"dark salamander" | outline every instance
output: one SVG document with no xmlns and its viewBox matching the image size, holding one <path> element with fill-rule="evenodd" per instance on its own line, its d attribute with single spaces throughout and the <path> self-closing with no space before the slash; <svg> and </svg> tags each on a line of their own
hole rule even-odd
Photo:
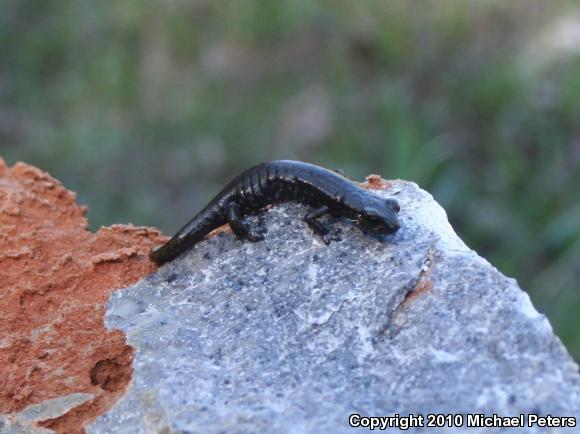
<svg viewBox="0 0 580 434">
<path fill-rule="evenodd" d="M 397 231 L 400 225 L 398 218 L 399 206 L 396 200 L 383 198 L 365 189 L 338 173 L 315 165 L 297 161 L 280 160 L 263 163 L 244 172 L 229 183 L 216 197 L 165 244 L 151 250 L 150 256 L 153 261 L 160 264 L 170 261 L 205 237 L 209 232 L 225 223 L 229 223 L 234 233 L 241 239 L 255 242 L 263 239 L 265 231 L 262 227 L 249 228 L 241 221 L 244 216 L 257 213 L 268 205 L 288 201 L 295 201 L 306 204 L 314 208 L 304 216 L 304 221 L 328 244 L 336 236 L 317 219 L 327 214 L 349 218 L 357 221 L 363 231 L 370 234 L 385 235 Z"/>
</svg>

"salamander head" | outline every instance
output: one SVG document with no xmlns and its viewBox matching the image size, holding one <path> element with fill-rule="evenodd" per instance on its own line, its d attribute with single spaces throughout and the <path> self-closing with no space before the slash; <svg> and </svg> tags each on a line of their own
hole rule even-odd
<svg viewBox="0 0 580 434">
<path fill-rule="evenodd" d="M 400 223 L 397 215 L 401 208 L 395 199 L 386 199 L 374 194 L 370 193 L 363 196 L 351 197 L 349 201 L 346 197 L 345 204 L 350 210 L 351 218 L 354 218 L 364 230 L 376 235 L 386 235 L 396 232 L 400 227 Z"/>
</svg>

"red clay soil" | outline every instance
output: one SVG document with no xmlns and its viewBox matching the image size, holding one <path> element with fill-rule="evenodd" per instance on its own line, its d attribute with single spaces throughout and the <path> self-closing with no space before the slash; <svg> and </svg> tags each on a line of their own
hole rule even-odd
<svg viewBox="0 0 580 434">
<path fill-rule="evenodd" d="M 369 189 L 385 189 L 389 187 L 391 183 L 383 179 L 380 175 L 372 174 L 366 177 L 366 182 L 362 183 L 360 183 L 361 187 Z"/>
<path fill-rule="evenodd" d="M 157 268 L 146 256 L 151 246 L 167 240 L 157 229 L 119 225 L 102 228 L 95 233 L 89 232 L 85 209 L 76 203 L 76 195 L 63 187 L 61 183 L 34 167 L 19 162 L 10 169 L 0 157 L 0 414 L 17 412 L 32 404 L 77 392 L 94 393 L 94 398 L 56 419 L 41 422 L 40 425 L 60 433 L 82 433 L 88 422 L 109 409 L 123 393 L 131 379 L 133 351 L 120 331 L 106 330 L 103 320 L 105 304 L 113 290 L 130 285 Z"/>
</svg>

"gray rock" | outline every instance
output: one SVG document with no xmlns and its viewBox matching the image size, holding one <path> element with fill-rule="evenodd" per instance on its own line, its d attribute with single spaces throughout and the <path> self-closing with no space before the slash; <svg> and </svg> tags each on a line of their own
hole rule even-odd
<svg viewBox="0 0 580 434">
<path fill-rule="evenodd" d="M 5 434 L 46 434 L 53 433 L 54 431 L 36 426 L 37 422 L 58 417 L 65 414 L 73 408 L 93 398 L 94 395 L 86 393 L 75 393 L 64 396 L 47 400 L 37 404 L 30 405 L 18 413 L 6 414 L 0 415 L 0 433 Z"/>
<path fill-rule="evenodd" d="M 270 208 L 262 217 L 269 230 L 265 241 L 255 244 L 238 242 L 230 233 L 221 233 L 201 243 L 186 254 L 128 289 L 118 291 L 109 303 L 106 320 L 109 327 L 123 330 L 135 351 L 133 383 L 117 406 L 88 427 L 88 433 L 192 432 L 197 433 L 337 433 L 357 430 L 348 427 L 348 415 L 383 416 L 438 413 L 463 414 L 463 428 L 415 430 L 422 432 L 464 432 L 468 414 L 511 416 L 533 414 L 574 417 L 580 422 L 580 378 L 578 368 L 553 332 L 545 317 L 537 313 L 525 292 L 470 249 L 454 233 L 442 208 L 429 195 L 410 182 L 396 181 L 380 195 L 396 195 L 401 205 L 402 230 L 382 240 L 370 239 L 345 219 L 333 223 L 342 230 L 342 241 L 326 246 L 302 223 L 305 207 L 289 203 Z M 533 426 L 519 432 L 546 432 Z M 555 430 L 551 432 L 578 432 L 578 428 Z M 491 432 L 488 428 L 468 432 Z"/>
</svg>

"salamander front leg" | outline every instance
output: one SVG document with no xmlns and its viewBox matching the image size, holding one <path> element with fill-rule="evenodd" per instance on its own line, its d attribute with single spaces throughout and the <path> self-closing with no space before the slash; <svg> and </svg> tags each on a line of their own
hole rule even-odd
<svg viewBox="0 0 580 434">
<path fill-rule="evenodd" d="M 316 234 L 320 236 L 324 242 L 327 246 L 332 241 L 340 241 L 339 231 L 332 231 L 317 219 L 329 213 L 330 209 L 326 206 L 322 206 L 315 209 L 306 214 L 304 220 Z"/>
<path fill-rule="evenodd" d="M 261 227 L 258 227 L 254 229 L 250 229 L 242 222 L 242 218 L 240 214 L 239 206 L 235 203 L 231 203 L 228 208 L 227 213 L 227 218 L 230 225 L 233 231 L 239 239 L 243 240 L 247 240 L 252 242 L 256 242 L 260 241 L 264 239 L 265 228 Z"/>
</svg>

